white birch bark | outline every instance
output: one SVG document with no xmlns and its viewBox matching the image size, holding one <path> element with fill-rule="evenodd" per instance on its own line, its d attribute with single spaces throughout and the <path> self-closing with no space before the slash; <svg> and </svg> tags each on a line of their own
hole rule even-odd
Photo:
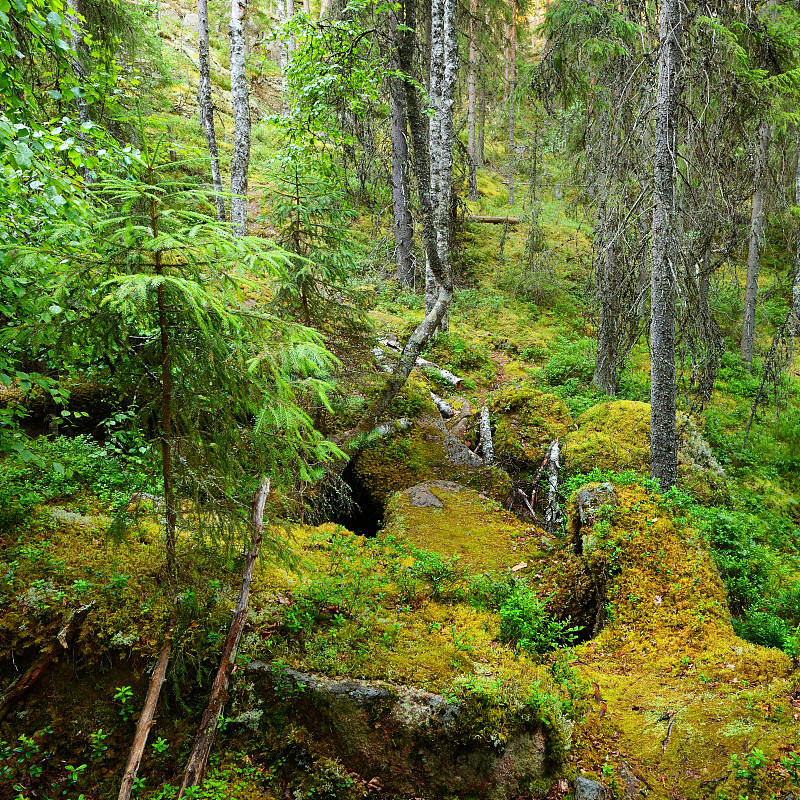
<svg viewBox="0 0 800 800">
<path fill-rule="evenodd" d="M 234 147 L 231 163 L 231 219 L 235 235 L 247 235 L 247 198 L 250 149 L 250 130 L 251 124 L 249 104 L 249 90 L 245 70 L 245 41 L 244 18 L 248 0 L 232 0 L 230 24 L 230 53 L 231 95 L 234 114 Z"/>
<path fill-rule="evenodd" d="M 767 151 L 769 140 L 769 124 L 763 120 L 759 127 L 754 181 L 755 187 L 752 204 L 748 254 L 748 260 L 740 354 L 743 361 L 747 364 L 748 368 L 752 368 L 755 322 L 755 313 L 757 297 L 761 247 L 763 230 L 764 202 Z"/>
<path fill-rule="evenodd" d="M 660 33 L 656 106 L 653 233 L 651 285 L 651 476 L 659 481 L 663 491 L 677 483 L 676 387 L 675 380 L 675 312 L 678 245 L 675 236 L 677 153 L 677 118 L 680 93 L 679 74 L 682 63 L 681 39 L 683 23 L 678 0 L 662 0 L 660 11 Z"/>
<path fill-rule="evenodd" d="M 226 215 L 214 122 L 210 70 L 209 26 L 208 7 L 208 0 L 198 0 L 198 44 L 199 78 L 198 101 L 200 121 L 206 137 L 211 165 L 212 183 L 214 189 L 218 222 L 225 222 Z"/>
</svg>

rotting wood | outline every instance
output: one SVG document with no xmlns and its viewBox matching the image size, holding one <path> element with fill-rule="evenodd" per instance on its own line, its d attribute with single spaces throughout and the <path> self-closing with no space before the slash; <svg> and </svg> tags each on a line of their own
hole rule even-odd
<svg viewBox="0 0 800 800">
<path fill-rule="evenodd" d="M 539 520 L 527 496 L 522 490 L 518 488 L 517 491 L 519 495 L 522 499 L 524 504 L 531 516 L 535 520 Z"/>
<path fill-rule="evenodd" d="M 139 768 L 150 731 L 154 723 L 155 713 L 163 684 L 165 679 L 171 653 L 172 633 L 177 617 L 176 611 L 170 621 L 165 636 L 165 640 L 160 652 L 151 678 L 142 712 L 136 727 L 133 744 L 130 751 L 117 800 L 130 800 L 137 773 Z"/>
<path fill-rule="evenodd" d="M 482 215 L 474 215 L 467 217 L 467 222 L 492 224 L 511 225 L 516 225 L 520 224 L 520 217 L 514 217 L 488 216 Z"/>
<path fill-rule="evenodd" d="M 73 611 L 66 623 L 59 632 L 55 640 L 41 658 L 13 683 L 9 687 L 0 700 L 0 722 L 4 719 L 11 707 L 36 684 L 52 661 L 56 659 L 64 650 L 68 649 L 69 644 L 78 632 L 94 603 L 94 602 L 81 606 Z"/>
<path fill-rule="evenodd" d="M 212 689 L 209 702 L 196 733 L 192 750 L 185 769 L 178 797 L 184 797 L 187 789 L 200 783 L 215 739 L 218 723 L 228 696 L 228 688 L 240 640 L 246 624 L 250 592 L 254 568 L 261 548 L 264 526 L 263 520 L 265 504 L 270 488 L 270 479 L 263 478 L 254 499 L 251 520 L 252 525 L 251 546 L 244 567 L 241 587 L 228 635 L 224 644 L 217 674 Z"/>
<path fill-rule="evenodd" d="M 484 460 L 487 465 L 491 465 L 494 460 L 494 452 L 491 431 L 489 413 L 488 407 L 484 406 L 481 411 L 479 423 L 480 437 L 480 445 Z"/>
<path fill-rule="evenodd" d="M 457 386 L 464 380 L 449 371 L 440 367 L 434 363 L 427 360 L 417 355 L 415 362 L 415 366 L 436 371 L 439 375 L 454 386 Z M 402 353 L 402 348 L 398 342 L 387 338 L 381 338 L 379 342 L 396 353 Z"/>
<path fill-rule="evenodd" d="M 558 500 L 559 495 L 558 490 L 558 486 L 560 467 L 560 443 L 559 439 L 555 439 L 550 446 L 548 453 L 548 499 L 545 520 L 546 529 L 549 534 L 553 533 L 562 520 L 562 515 Z"/>
<path fill-rule="evenodd" d="M 455 416 L 455 412 L 452 406 L 433 392 L 431 392 L 431 397 L 434 403 L 444 418 L 449 419 Z"/>
</svg>

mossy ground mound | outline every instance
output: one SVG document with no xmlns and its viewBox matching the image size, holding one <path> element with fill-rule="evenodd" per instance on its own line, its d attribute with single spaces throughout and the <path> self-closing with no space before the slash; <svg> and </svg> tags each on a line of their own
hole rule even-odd
<svg viewBox="0 0 800 800">
<path fill-rule="evenodd" d="M 562 400 L 556 396 L 525 387 L 507 387 L 494 395 L 488 403 L 494 428 L 494 444 L 496 457 L 501 461 L 523 469 L 535 468 L 542 461 L 551 442 L 557 438 L 563 439 L 574 425 L 571 415 Z"/>
<path fill-rule="evenodd" d="M 650 785 L 650 797 L 670 798 L 738 797 L 740 791 L 753 797 L 770 797 L 786 784 L 786 771 L 775 766 L 778 760 L 797 739 L 791 693 L 795 678 L 789 658 L 782 652 L 750 644 L 734 635 L 722 582 L 702 540 L 660 498 L 637 486 L 617 486 L 616 499 L 596 509 L 591 521 L 580 524 L 574 504 L 570 507 L 572 535 L 580 537 L 584 558 L 606 603 L 605 628 L 597 638 L 576 650 L 581 673 L 595 684 L 595 707 L 581 733 L 579 750 L 573 757 L 577 767 L 622 782 L 619 767 L 623 760 Z M 731 769 L 731 756 L 746 754 L 756 746 L 766 754 L 766 765 L 746 779 Z"/>
<path fill-rule="evenodd" d="M 511 482 L 507 472 L 496 466 L 484 466 L 479 464 L 456 463 L 447 441 L 445 432 L 434 424 L 422 422 L 414 425 L 410 431 L 379 441 L 363 450 L 352 462 L 353 472 L 359 483 L 376 503 L 383 505 L 392 494 L 429 480 L 444 480 L 455 481 L 484 492 L 498 502 L 505 502 L 511 491 Z"/>
</svg>

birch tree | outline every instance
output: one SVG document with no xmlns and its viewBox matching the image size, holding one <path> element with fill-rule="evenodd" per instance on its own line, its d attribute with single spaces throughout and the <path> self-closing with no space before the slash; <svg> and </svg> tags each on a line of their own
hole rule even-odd
<svg viewBox="0 0 800 800">
<path fill-rule="evenodd" d="M 213 113 L 213 105 L 211 88 L 209 32 L 208 0 L 198 0 L 198 46 L 199 78 L 198 101 L 200 120 L 207 141 L 211 166 L 212 182 L 214 191 L 218 222 L 224 222 L 226 218 L 225 204 L 222 189 L 222 184 Z"/>
<path fill-rule="evenodd" d="M 677 128 L 680 94 L 680 73 L 682 65 L 681 43 L 683 28 L 680 0 L 662 0 L 660 11 L 660 27 L 656 105 L 654 195 L 651 286 L 651 476 L 659 481 L 663 491 L 677 484 L 676 384 L 675 377 L 675 331 L 676 273 L 679 254 L 676 227 Z"/>
<path fill-rule="evenodd" d="M 231 94 L 234 113 L 234 147 L 231 163 L 231 219 L 235 234 L 242 236 L 247 235 L 247 198 L 250 149 L 250 131 L 251 125 L 249 105 L 249 92 L 245 68 L 245 39 L 244 20 L 248 0 L 232 0 L 229 34 L 230 34 L 230 56 Z"/>
<path fill-rule="evenodd" d="M 468 183 L 469 199 L 474 201 L 478 199 L 476 170 L 477 164 L 476 156 L 477 88 L 477 67 L 478 55 L 477 32 L 477 0 L 470 0 L 469 37 L 468 103 L 468 168 L 469 172 Z"/>
<path fill-rule="evenodd" d="M 793 284 L 792 310 L 793 314 L 793 330 L 795 336 L 800 336 L 800 241 L 798 241 L 795 257 L 795 272 Z M 795 201 L 796 205 L 800 206 L 800 157 L 799 155 L 797 165 L 795 183 Z"/>
</svg>

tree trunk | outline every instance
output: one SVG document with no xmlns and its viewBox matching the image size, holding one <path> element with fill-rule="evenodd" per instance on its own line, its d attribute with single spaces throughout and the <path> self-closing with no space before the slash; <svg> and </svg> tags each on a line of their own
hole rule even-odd
<svg viewBox="0 0 800 800">
<path fill-rule="evenodd" d="M 44 652 L 37 662 L 15 681 L 8 688 L 0 700 L 0 722 L 4 719 L 11 707 L 36 684 L 51 662 L 57 658 L 68 646 L 80 629 L 94 602 L 92 602 L 73 611 L 66 624 L 60 631 L 48 650 Z"/>
<path fill-rule="evenodd" d="M 485 81 L 482 75 L 478 82 L 477 116 L 476 127 L 476 144 L 475 163 L 476 169 L 485 167 L 485 130 L 486 108 L 486 98 Z"/>
<path fill-rule="evenodd" d="M 795 271 L 793 287 L 793 299 L 792 303 L 793 321 L 792 329 L 795 336 L 800 336 L 800 238 L 797 245 L 795 260 Z M 800 206 L 800 157 L 798 157 L 798 162 L 796 172 L 796 196 L 795 201 L 796 205 Z"/>
<path fill-rule="evenodd" d="M 332 6 L 332 0 L 321 0 L 320 14 L 320 18 L 322 18 L 328 14 Z"/>
<path fill-rule="evenodd" d="M 390 106 L 391 126 L 393 201 L 397 279 L 401 285 L 413 286 L 415 282 L 415 272 L 413 242 L 414 229 L 410 205 L 410 186 L 406 102 L 404 79 L 394 76 L 390 81 Z M 400 68 L 398 55 L 401 44 L 398 24 L 404 24 L 404 16 L 401 5 L 399 12 L 390 12 L 390 27 L 392 42 L 392 65 L 396 70 Z"/>
<path fill-rule="evenodd" d="M 469 39 L 468 104 L 468 143 L 467 147 L 469 176 L 469 199 L 474 201 L 478 200 L 476 166 L 476 118 L 477 104 L 476 100 L 477 62 L 478 51 L 477 46 L 477 0 L 470 0 Z"/>
<path fill-rule="evenodd" d="M 255 565 L 260 551 L 264 527 L 263 515 L 266 501 L 270 488 L 270 481 L 266 477 L 261 482 L 254 499 L 251 520 L 252 528 L 250 549 L 245 563 L 240 591 L 227 638 L 223 647 L 219 668 L 213 684 L 209 702 L 195 736 L 193 748 L 184 772 L 178 798 L 183 797 L 187 789 L 201 782 L 214 741 L 219 720 L 228 696 L 230 677 L 234 669 L 236 656 L 247 619 L 250 589 Z"/>
<path fill-rule="evenodd" d="M 748 260 L 740 354 L 743 361 L 752 369 L 753 351 L 755 327 L 755 312 L 758 288 L 761 243 L 763 230 L 763 217 L 767 151 L 769 140 L 769 124 L 762 120 L 759 127 L 755 179 L 755 188 L 752 205 L 748 255 Z"/>
<path fill-rule="evenodd" d="M 490 424 L 489 409 L 485 405 L 481 410 L 479 421 L 479 433 L 481 449 L 484 461 L 487 465 L 491 465 L 494 461 L 494 451 Z"/>
<path fill-rule="evenodd" d="M 675 307 L 678 246 L 674 233 L 676 192 L 677 120 L 680 93 L 679 74 L 682 63 L 681 39 L 683 23 L 678 0 L 662 0 L 660 11 L 660 39 L 656 109 L 653 232 L 651 286 L 651 476 L 659 481 L 662 490 L 666 490 L 677 483 L 676 389 L 675 379 Z"/>
<path fill-rule="evenodd" d="M 164 681 L 171 652 L 171 635 L 176 619 L 175 614 L 171 620 L 165 636 L 165 642 L 161 650 L 149 684 L 148 691 L 140 718 L 137 724 L 133 744 L 130 751 L 119 793 L 118 800 L 130 800 L 134 783 L 142 758 L 150 730 L 154 722 L 155 712 Z"/>
<path fill-rule="evenodd" d="M 517 53 L 516 32 L 516 0 L 512 0 L 511 7 L 510 42 L 509 48 L 510 54 L 509 70 L 508 113 L 508 125 L 509 161 L 508 170 L 509 206 L 514 204 L 514 176 L 515 154 L 515 132 L 514 128 L 515 116 L 516 64 Z"/>
<path fill-rule="evenodd" d="M 234 113 L 234 147 L 231 163 L 231 217 L 234 233 L 241 236 L 247 235 L 247 198 L 250 149 L 250 126 L 249 92 L 245 68 L 245 51 L 244 18 L 248 0 L 232 0 L 230 24 L 230 53 L 231 95 Z"/>
<path fill-rule="evenodd" d="M 198 40 L 199 84 L 198 101 L 201 125 L 206 136 L 211 164 L 212 183 L 214 188 L 218 222 L 225 222 L 226 214 L 215 131 L 210 73 L 209 25 L 208 12 L 208 0 L 198 0 Z"/>
<path fill-rule="evenodd" d="M 310 14 L 310 0 L 303 0 L 303 13 L 307 16 L 311 15 Z"/>
</svg>

